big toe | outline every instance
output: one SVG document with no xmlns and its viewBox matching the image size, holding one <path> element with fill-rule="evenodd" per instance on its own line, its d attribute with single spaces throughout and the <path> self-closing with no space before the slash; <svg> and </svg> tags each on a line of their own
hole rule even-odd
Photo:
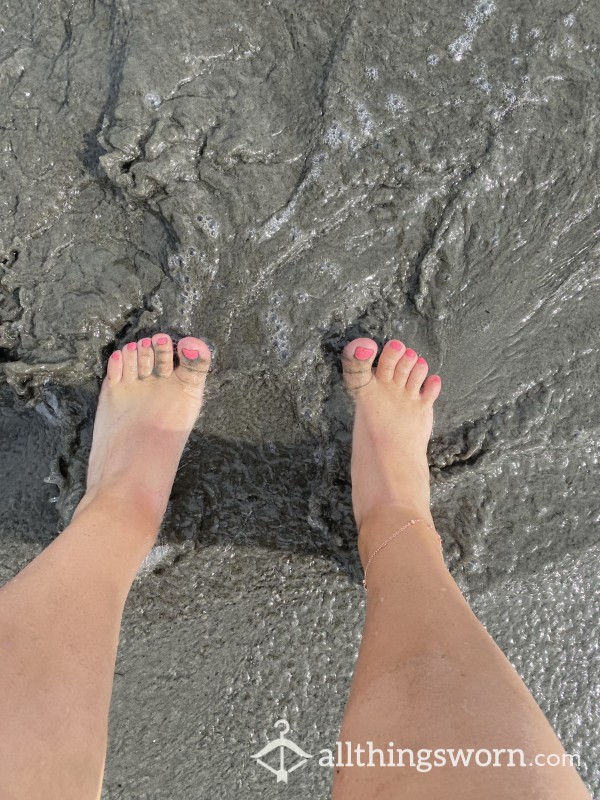
<svg viewBox="0 0 600 800">
<path fill-rule="evenodd" d="M 351 394 L 359 391 L 367 385 L 373 379 L 373 371 L 372 366 L 378 350 L 377 344 L 372 339 L 364 338 L 358 338 L 347 344 L 342 352 L 342 361 L 345 386 Z"/>
<path fill-rule="evenodd" d="M 193 337 L 184 337 L 178 342 L 177 349 L 179 364 L 175 371 L 178 378 L 186 387 L 191 394 L 201 395 L 211 362 L 211 353 L 209 347 L 203 340 Z"/>
</svg>

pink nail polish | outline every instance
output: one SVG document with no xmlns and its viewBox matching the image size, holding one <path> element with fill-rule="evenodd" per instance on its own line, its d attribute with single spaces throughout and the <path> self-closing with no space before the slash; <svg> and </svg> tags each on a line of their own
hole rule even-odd
<svg viewBox="0 0 600 800">
<path fill-rule="evenodd" d="M 168 342 L 168 337 L 161 337 L 157 339 L 157 344 L 160 345 L 166 345 Z"/>
<path fill-rule="evenodd" d="M 118 361 L 121 357 L 121 352 L 117 350 L 112 353 L 111 358 L 116 361 L 117 359 Z"/>
<path fill-rule="evenodd" d="M 389 343 L 390 347 L 395 350 L 397 351 L 401 351 L 404 346 L 402 343 L 396 340 L 391 340 Z"/>
<path fill-rule="evenodd" d="M 193 350 L 184 348 L 182 348 L 182 352 L 185 357 L 189 360 L 193 360 L 197 359 L 200 355 L 198 351 Z"/>
<path fill-rule="evenodd" d="M 373 355 L 374 351 L 372 348 L 357 347 L 355 351 L 355 355 L 357 359 L 362 360 L 367 360 Z"/>
<path fill-rule="evenodd" d="M 407 357 L 410 359 L 414 358 L 417 354 L 413 349 L 410 348 L 406 350 L 405 355 Z"/>
<path fill-rule="evenodd" d="M 420 365 L 426 365 L 427 363 L 425 359 L 421 357 L 419 357 L 416 363 Z"/>
<path fill-rule="evenodd" d="M 144 338 L 141 343 L 144 348 L 147 348 L 151 346 L 151 339 L 149 338 Z"/>
<path fill-rule="evenodd" d="M 127 349 L 131 351 L 136 350 L 137 348 L 137 343 L 135 342 L 131 342 L 127 344 Z"/>
</svg>

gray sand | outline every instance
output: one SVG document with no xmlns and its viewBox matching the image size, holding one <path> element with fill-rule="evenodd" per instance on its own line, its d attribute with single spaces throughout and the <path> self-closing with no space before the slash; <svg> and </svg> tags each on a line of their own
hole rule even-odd
<svg viewBox="0 0 600 800">
<path fill-rule="evenodd" d="M 274 721 L 287 717 L 293 739 L 311 753 L 333 745 L 349 684 L 364 607 L 350 508 L 349 476 L 350 410 L 339 385 L 338 352 L 350 336 L 399 337 L 421 352 L 444 380 L 430 450 L 434 511 L 453 573 L 479 615 L 523 677 L 571 753 L 581 753 L 581 773 L 600 798 L 598 522 L 597 321 L 600 302 L 598 160 L 600 10 L 595 4 L 526 3 L 516 0 L 435 3 L 251 0 L 75 2 L 7 0 L 0 13 L 0 112 L 2 208 L 0 215 L 0 385 L 2 580 L 11 576 L 58 533 L 80 498 L 99 378 L 113 346 L 155 330 L 204 335 L 217 350 L 206 409 L 182 462 L 154 561 L 137 580 L 126 613 L 115 684 L 105 798 L 190 800 L 209 797 L 326 797 L 331 773 L 313 763 L 293 774 L 285 791 L 249 757 L 275 735 Z"/>
</svg>

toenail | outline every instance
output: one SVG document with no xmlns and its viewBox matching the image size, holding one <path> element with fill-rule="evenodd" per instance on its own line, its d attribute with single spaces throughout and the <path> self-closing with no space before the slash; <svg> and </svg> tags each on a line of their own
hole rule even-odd
<svg viewBox="0 0 600 800">
<path fill-rule="evenodd" d="M 372 348 L 357 347 L 355 351 L 355 355 L 357 359 L 362 360 L 367 360 L 373 355 L 374 351 Z"/>
<path fill-rule="evenodd" d="M 157 344 L 160 345 L 166 345 L 168 342 L 168 337 L 162 337 L 157 339 Z"/>
<path fill-rule="evenodd" d="M 144 348 L 146 348 L 150 347 L 151 343 L 151 339 L 149 338 L 144 338 L 141 343 Z"/>
<path fill-rule="evenodd" d="M 409 348 L 409 349 L 406 350 L 405 355 L 407 357 L 410 359 L 414 358 L 417 354 L 414 350 Z"/>
<path fill-rule="evenodd" d="M 127 344 L 127 349 L 131 351 L 136 350 L 137 348 L 137 343 L 135 342 L 131 342 Z"/>
<path fill-rule="evenodd" d="M 118 360 L 121 358 L 121 354 L 120 351 L 117 350 L 112 353 L 111 358 L 114 360 Z"/>
<path fill-rule="evenodd" d="M 182 348 L 182 352 L 185 357 L 189 360 L 193 360 L 197 359 L 200 355 L 198 351 L 193 350 L 184 348 Z"/>
<path fill-rule="evenodd" d="M 437 382 L 441 382 L 441 377 L 438 375 L 433 375 L 432 378 L 434 380 Z"/>
<path fill-rule="evenodd" d="M 417 364 L 422 365 L 426 365 L 427 363 L 425 359 L 421 357 L 420 356 L 417 360 Z"/>
<path fill-rule="evenodd" d="M 389 343 L 391 348 L 397 351 L 400 351 L 403 347 L 404 345 L 400 342 L 396 340 L 391 340 Z"/>
</svg>

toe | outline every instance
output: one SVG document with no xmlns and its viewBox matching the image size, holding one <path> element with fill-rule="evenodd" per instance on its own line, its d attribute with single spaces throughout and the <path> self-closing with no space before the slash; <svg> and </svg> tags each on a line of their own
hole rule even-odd
<svg viewBox="0 0 600 800">
<path fill-rule="evenodd" d="M 123 365 L 123 370 L 122 381 L 127 382 L 137 380 L 138 376 L 137 349 L 137 342 L 130 342 L 121 349 Z"/>
<path fill-rule="evenodd" d="M 423 400 L 432 405 L 440 394 L 441 388 L 441 377 L 438 375 L 431 375 L 424 382 L 421 394 Z"/>
<path fill-rule="evenodd" d="M 155 374 L 159 377 L 169 377 L 172 373 L 174 368 L 173 361 L 173 347 L 171 337 L 163 333 L 157 333 L 152 338 L 155 365 L 154 368 Z"/>
<path fill-rule="evenodd" d="M 409 348 L 404 352 L 404 354 L 399 360 L 396 366 L 394 374 L 394 381 L 401 386 L 405 386 L 412 369 L 417 360 L 417 354 L 413 349 Z"/>
<path fill-rule="evenodd" d="M 108 361 L 107 368 L 107 378 L 111 384 L 117 383 L 121 380 L 123 371 L 123 358 L 120 350 L 116 350 L 111 355 Z"/>
<path fill-rule="evenodd" d="M 211 364 L 211 353 L 206 343 L 200 339 L 192 337 L 184 337 L 178 343 L 177 348 L 179 364 L 175 372 L 180 381 L 193 393 L 202 392 L 206 376 Z"/>
<path fill-rule="evenodd" d="M 424 358 L 419 357 L 413 367 L 407 379 L 406 386 L 407 392 L 415 397 L 419 395 L 423 383 L 428 373 L 428 366 L 427 362 Z"/>
<path fill-rule="evenodd" d="M 401 342 L 397 340 L 390 340 L 385 345 L 380 355 L 377 367 L 375 372 L 377 379 L 385 383 L 389 383 L 393 378 L 396 365 L 404 353 L 406 349 L 405 345 Z"/>
<path fill-rule="evenodd" d="M 373 340 L 366 338 L 358 338 L 346 345 L 342 354 L 342 360 L 344 379 L 346 388 L 350 393 L 354 393 L 360 390 L 370 383 L 373 377 L 372 365 L 377 353 L 377 345 Z"/>
<path fill-rule="evenodd" d="M 137 351 L 138 363 L 138 376 L 142 379 L 149 377 L 152 373 L 154 368 L 154 352 L 151 338 L 145 338 L 138 341 Z"/>
</svg>

